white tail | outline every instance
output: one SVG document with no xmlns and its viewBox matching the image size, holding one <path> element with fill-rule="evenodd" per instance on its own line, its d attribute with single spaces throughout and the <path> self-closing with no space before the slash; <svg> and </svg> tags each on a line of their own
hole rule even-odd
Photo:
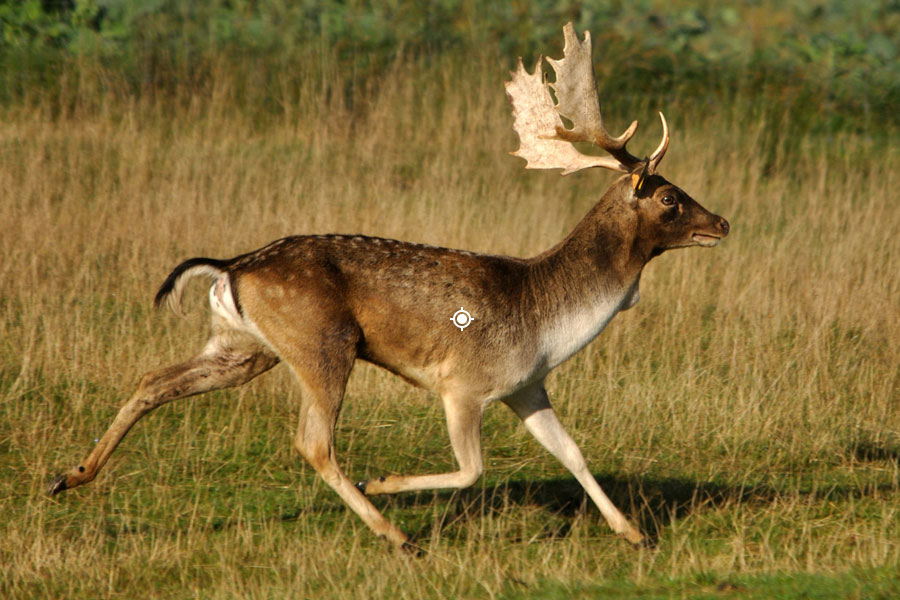
<svg viewBox="0 0 900 600">
<path fill-rule="evenodd" d="M 167 278 L 158 292 L 154 300 L 154 306 L 158 308 L 165 302 L 168 307 L 178 315 L 182 315 L 181 299 L 184 288 L 189 280 L 195 276 L 204 275 L 214 279 L 226 274 L 223 268 L 227 263 L 213 259 L 203 258 L 195 258 L 187 261 L 178 266 Z"/>
</svg>

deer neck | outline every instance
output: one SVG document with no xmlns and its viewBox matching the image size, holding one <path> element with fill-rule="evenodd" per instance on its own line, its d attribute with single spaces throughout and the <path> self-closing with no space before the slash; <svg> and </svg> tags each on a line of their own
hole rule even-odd
<svg viewBox="0 0 900 600">
<path fill-rule="evenodd" d="M 539 315 L 538 327 L 542 355 L 548 367 L 553 368 L 574 354 L 597 336 L 617 312 L 631 307 L 637 302 L 639 278 L 642 270 L 653 254 L 639 241 L 637 216 L 630 207 L 607 194 L 585 217 L 565 239 L 551 249 L 532 259 L 531 280 L 535 313 Z"/>
</svg>

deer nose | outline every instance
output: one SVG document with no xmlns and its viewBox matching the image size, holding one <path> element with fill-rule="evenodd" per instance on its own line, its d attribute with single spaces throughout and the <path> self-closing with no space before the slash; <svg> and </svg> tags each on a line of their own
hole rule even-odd
<svg viewBox="0 0 900 600">
<path fill-rule="evenodd" d="M 728 235 L 730 230 L 730 226 L 727 220 L 719 216 L 718 227 L 722 231 L 723 235 Z"/>
</svg>

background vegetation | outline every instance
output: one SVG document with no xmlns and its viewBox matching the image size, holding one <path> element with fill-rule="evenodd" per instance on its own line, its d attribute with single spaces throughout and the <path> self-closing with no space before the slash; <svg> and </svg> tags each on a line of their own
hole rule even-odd
<svg viewBox="0 0 900 600">
<path fill-rule="evenodd" d="M 900 260 L 897 153 L 898 3 L 784 2 L 709 3 L 521 2 L 492 6 L 471 2 L 143 3 L 119 2 L 0 3 L 0 191 L 0 564 L 0 597 L 505 597 L 896 597 L 900 591 Z M 611 174 L 528 172 L 507 153 L 517 145 L 501 83 L 518 55 L 561 54 L 561 24 L 570 19 L 593 32 L 597 70 L 611 129 L 640 118 L 636 152 L 656 146 L 655 109 L 664 109 L 674 130 L 663 173 L 733 224 L 733 233 L 718 249 L 670 252 L 649 265 L 640 303 L 549 379 L 549 390 L 563 419 L 613 500 L 659 542 L 655 550 L 634 550 L 615 538 L 574 481 L 501 406 L 485 414 L 485 476 L 472 490 L 380 498 L 377 505 L 429 551 L 421 560 L 401 557 L 370 534 L 290 448 L 299 390 L 282 367 L 237 390 L 214 393 L 162 407 L 136 426 L 95 482 L 50 500 L 42 495 L 49 477 L 85 456 L 144 371 L 191 354 L 205 339 L 204 286 L 191 286 L 188 320 L 149 310 L 151 297 L 170 268 L 189 255 L 231 256 L 292 232 L 358 232 L 489 252 L 532 256 L 570 231 L 612 179 Z M 360 364 L 351 380 L 338 434 L 340 460 L 351 477 L 445 470 L 453 465 L 438 401 L 377 370 Z"/>
<path fill-rule="evenodd" d="M 733 3 L 641 0 L 636 2 L 545 0 L 482 2 L 470 0 L 387 0 L 379 3 L 356 0 L 213 0 L 205 3 L 170 0 L 22 0 L 0 3 L 0 80 L 3 84 L 2 100 L 38 98 L 64 109 L 74 104 L 177 91 L 192 97 L 209 89 L 226 71 L 240 108 L 270 113 L 284 110 L 282 94 L 296 89 L 325 56 L 334 57 L 351 87 L 380 78 L 399 54 L 429 60 L 450 54 L 459 62 L 486 55 L 506 65 L 510 56 L 522 55 L 531 59 L 557 44 L 559 24 L 572 19 L 579 30 L 591 29 L 603 56 L 604 84 L 629 96 L 678 97 L 701 103 L 763 94 L 809 126 L 881 125 L 883 119 L 897 125 L 900 100 L 900 5 L 894 0 L 852 3 L 841 0 L 756 0 Z M 87 87 L 103 91 L 103 98 L 81 93 Z"/>
</svg>

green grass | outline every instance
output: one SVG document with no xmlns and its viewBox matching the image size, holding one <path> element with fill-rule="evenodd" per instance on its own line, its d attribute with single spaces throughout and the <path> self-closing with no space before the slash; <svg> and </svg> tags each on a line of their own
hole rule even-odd
<svg viewBox="0 0 900 600">
<path fill-rule="evenodd" d="M 893 574 L 885 571 L 870 571 L 829 575 L 813 574 L 775 574 L 759 576 L 726 578 L 722 579 L 713 574 L 700 573 L 688 579 L 667 581 L 649 585 L 638 585 L 626 580 L 618 581 L 604 585 L 583 585 L 567 587 L 554 582 L 532 587 L 511 585 L 511 590 L 501 595 L 503 599 L 524 598 L 557 599 L 586 598 L 635 598 L 650 599 L 681 598 L 689 597 L 698 599 L 745 598 L 769 599 L 774 598 L 801 598 L 810 600 L 837 598 L 848 598 L 887 599 L 896 597 L 900 590 Z"/>
<path fill-rule="evenodd" d="M 484 421 L 485 476 L 470 490 L 376 498 L 376 504 L 427 551 L 421 558 L 403 557 L 372 535 L 291 448 L 300 391 L 282 367 L 237 390 L 213 393 L 162 407 L 134 427 L 95 482 L 51 499 L 43 495 L 49 477 L 84 457 L 145 371 L 190 355 L 204 340 L 207 318 L 202 285 L 189 288 L 187 320 L 149 310 L 152 295 L 170 268 L 187 256 L 233 256 L 290 233 L 357 232 L 488 252 L 533 256 L 570 231 L 612 179 L 605 173 L 528 172 L 508 153 L 517 146 L 501 82 L 510 64 L 404 59 L 393 63 L 379 86 L 353 87 L 353 75 L 330 65 L 326 86 L 318 75 L 299 78 L 298 95 L 265 118 L 242 112 L 223 69 L 208 90 L 184 101 L 144 96 L 109 99 L 89 88 L 71 112 L 58 113 L 51 100 L 8 106 L 0 120 L 0 283 L 0 596 L 5 598 L 556 597 L 872 598 L 897 596 L 900 567 L 900 259 L 896 131 L 783 126 L 791 109 L 767 98 L 741 97 L 734 105 L 696 106 L 681 97 L 604 101 L 613 129 L 638 117 L 637 153 L 656 144 L 655 108 L 666 110 L 674 136 L 662 173 L 732 224 L 732 234 L 717 249 L 668 252 L 647 266 L 637 307 L 617 317 L 599 339 L 555 372 L 547 382 L 551 399 L 607 493 L 657 544 L 637 551 L 615 538 L 572 477 L 534 442 L 505 407 L 490 407 Z M 360 365 L 352 375 L 337 432 L 339 462 L 351 478 L 446 470 L 454 466 L 439 401 L 374 368 Z M 350 89 L 352 103 L 331 92 Z"/>
</svg>

